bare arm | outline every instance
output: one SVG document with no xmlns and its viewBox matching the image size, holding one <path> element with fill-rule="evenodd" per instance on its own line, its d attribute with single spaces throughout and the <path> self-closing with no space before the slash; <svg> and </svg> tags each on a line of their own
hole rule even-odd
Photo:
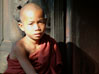
<svg viewBox="0 0 99 74">
<path fill-rule="evenodd" d="M 27 73 L 25 74 L 37 74 L 29 60 L 27 56 L 26 57 L 27 53 L 26 55 L 26 51 L 21 45 L 17 44 L 19 45 L 14 46 L 14 51 L 17 58 L 24 71 Z"/>
</svg>

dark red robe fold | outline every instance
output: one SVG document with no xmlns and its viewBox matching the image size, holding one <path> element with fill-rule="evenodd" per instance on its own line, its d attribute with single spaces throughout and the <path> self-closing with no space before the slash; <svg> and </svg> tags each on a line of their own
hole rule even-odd
<svg viewBox="0 0 99 74">
<path fill-rule="evenodd" d="M 61 60 L 61 56 L 58 48 L 56 43 L 54 39 L 53 39 L 49 36 L 45 34 L 42 38 L 41 41 L 41 45 L 40 49 L 39 49 L 33 53 L 29 55 L 29 59 L 37 73 L 40 74 L 60 74 L 61 70 L 62 61 Z M 9 58 L 9 55 L 7 59 L 8 63 L 8 67 L 4 74 L 25 74 L 24 70 L 23 70 L 18 61 L 19 60 L 14 60 Z"/>
</svg>

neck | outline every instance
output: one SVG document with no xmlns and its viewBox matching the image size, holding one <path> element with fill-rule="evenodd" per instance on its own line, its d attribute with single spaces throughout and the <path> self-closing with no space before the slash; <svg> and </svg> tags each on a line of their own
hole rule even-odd
<svg viewBox="0 0 99 74">
<path fill-rule="evenodd" d="M 39 45 L 39 40 L 34 40 L 30 38 L 27 36 L 25 36 L 25 41 L 28 41 L 28 43 L 37 45 L 38 43 Z"/>
</svg>

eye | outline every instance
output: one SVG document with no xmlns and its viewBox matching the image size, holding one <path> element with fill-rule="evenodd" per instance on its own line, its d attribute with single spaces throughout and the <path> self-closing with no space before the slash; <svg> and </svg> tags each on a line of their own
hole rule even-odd
<svg viewBox="0 0 99 74">
<path fill-rule="evenodd" d="M 32 23 L 29 23 L 29 25 L 32 25 Z"/>
<path fill-rule="evenodd" d="M 32 22 L 27 25 L 33 25 L 33 22 Z"/>
<path fill-rule="evenodd" d="M 40 23 L 45 24 L 46 22 L 46 20 L 44 19 L 42 19 L 37 22 L 39 24 Z"/>
</svg>

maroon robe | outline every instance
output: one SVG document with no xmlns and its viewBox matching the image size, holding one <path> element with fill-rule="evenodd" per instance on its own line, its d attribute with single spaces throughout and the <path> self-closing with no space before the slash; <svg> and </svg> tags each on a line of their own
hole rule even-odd
<svg viewBox="0 0 99 74">
<path fill-rule="evenodd" d="M 61 70 L 61 67 L 62 63 L 60 53 L 56 43 L 54 39 L 53 39 L 49 36 L 45 34 L 44 35 L 41 39 L 41 45 L 40 49 L 39 49 L 33 53 L 29 55 L 29 59 L 37 73 L 40 74 L 60 74 Z M 6 71 L 5 70 L 4 74 L 25 74 L 25 73 L 20 64 L 18 61 L 19 60 L 10 59 L 8 55 L 7 59 L 8 63 L 8 67 Z"/>
</svg>

